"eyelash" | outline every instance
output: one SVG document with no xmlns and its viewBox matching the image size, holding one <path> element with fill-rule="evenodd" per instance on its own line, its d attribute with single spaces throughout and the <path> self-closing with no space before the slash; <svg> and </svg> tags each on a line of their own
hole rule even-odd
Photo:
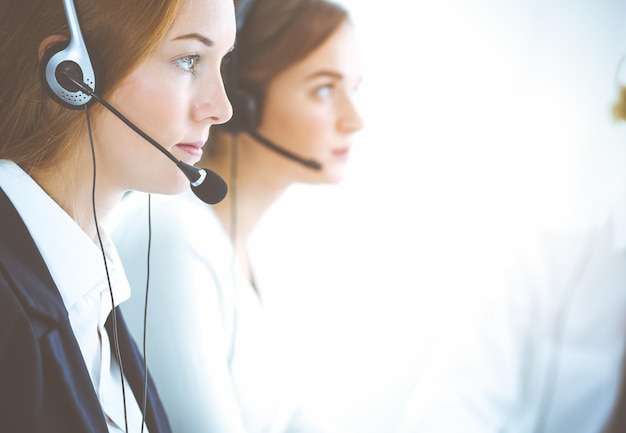
<svg viewBox="0 0 626 433">
<path fill-rule="evenodd" d="M 190 73 L 195 76 L 196 71 L 196 67 L 200 60 L 200 55 L 191 55 L 185 56 L 176 60 L 175 61 L 176 65 L 184 72 Z M 188 67 L 183 65 L 186 62 L 192 62 L 192 65 Z"/>
</svg>

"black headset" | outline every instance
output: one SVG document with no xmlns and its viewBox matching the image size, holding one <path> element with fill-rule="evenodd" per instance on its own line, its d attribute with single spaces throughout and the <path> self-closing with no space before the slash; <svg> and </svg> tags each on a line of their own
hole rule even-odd
<svg viewBox="0 0 626 433">
<path fill-rule="evenodd" d="M 263 136 L 256 130 L 261 120 L 261 105 L 256 96 L 251 94 L 242 88 L 240 84 L 238 70 L 239 57 L 237 46 L 229 56 L 229 61 L 225 63 L 223 72 L 225 79 L 225 89 L 233 109 L 233 115 L 228 122 L 218 126 L 224 131 L 236 134 L 243 132 L 247 133 L 263 146 L 287 158 L 313 170 L 322 170 L 322 164 L 318 161 L 301 156 Z M 236 4 L 236 22 L 237 34 L 240 35 L 255 4 L 255 0 L 242 0 Z"/>
<path fill-rule="evenodd" d="M 66 77 L 68 75 L 74 77 L 78 81 L 83 82 L 95 91 L 101 88 L 101 81 L 103 74 L 101 64 L 98 57 L 88 50 L 83 38 L 73 0 L 62 0 L 70 32 L 70 40 L 56 43 L 49 47 L 44 54 L 40 63 L 39 73 L 42 84 L 52 99 L 64 107 L 72 109 L 81 109 L 93 100 L 92 96 L 81 91 L 79 87 Z"/>
<path fill-rule="evenodd" d="M 225 89 L 233 109 L 233 114 L 231 118 L 227 123 L 220 125 L 220 129 L 233 133 L 245 132 L 256 129 L 260 120 L 259 103 L 255 97 L 241 88 L 239 81 L 238 68 L 239 59 L 238 54 L 239 49 L 235 45 L 235 49 L 230 53 L 228 62 L 224 64 L 225 72 Z M 249 15 L 255 4 L 255 0 L 243 0 L 237 3 L 235 12 L 236 16 L 236 25 L 237 35 L 241 34 L 241 32 Z"/>
</svg>

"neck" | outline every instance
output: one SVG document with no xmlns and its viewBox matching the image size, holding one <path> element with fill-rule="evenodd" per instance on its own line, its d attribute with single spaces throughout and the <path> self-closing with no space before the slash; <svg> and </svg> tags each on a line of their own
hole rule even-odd
<svg viewBox="0 0 626 433">
<path fill-rule="evenodd" d="M 258 143 L 254 143 L 247 134 L 239 134 L 238 143 L 234 143 L 230 136 L 224 135 L 219 154 L 209 156 L 199 164 L 212 169 L 221 175 L 229 185 L 229 192 L 224 200 L 213 207 L 227 233 L 231 236 L 238 260 L 246 272 L 249 272 L 247 245 L 250 237 L 263 215 L 280 197 L 289 185 L 276 171 L 272 171 L 255 150 L 259 148 Z M 233 167 L 232 158 L 235 145 L 238 146 L 236 168 Z"/>
<path fill-rule="evenodd" d="M 49 169 L 37 169 L 32 173 L 32 177 L 40 186 L 76 223 L 91 239 L 96 239 L 96 218 L 99 224 L 106 218 L 112 208 L 121 198 L 121 193 L 115 196 L 105 192 L 105 188 L 96 183 L 95 208 L 95 216 L 94 218 L 93 192 L 93 179 L 92 162 L 91 160 L 75 163 L 66 163 L 61 167 L 56 167 Z"/>
</svg>

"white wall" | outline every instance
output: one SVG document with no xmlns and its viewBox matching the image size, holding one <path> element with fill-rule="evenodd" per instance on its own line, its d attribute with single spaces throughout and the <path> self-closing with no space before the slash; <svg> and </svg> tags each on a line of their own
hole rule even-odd
<svg viewBox="0 0 626 433">
<path fill-rule="evenodd" d="M 365 79 L 359 98 L 367 127 L 359 134 L 346 179 L 340 186 L 299 186 L 292 189 L 266 217 L 255 239 L 259 277 L 272 287 L 267 299 L 293 352 L 293 365 L 309 403 L 342 425 L 360 432 L 391 432 L 402 413 L 403 402 L 428 351 L 429 342 L 447 327 L 462 326 L 457 315 L 474 299 L 480 299 L 480 288 L 471 284 L 476 262 L 498 255 L 508 236 L 544 228 L 572 226 L 602 214 L 620 185 L 626 186 L 626 130 L 612 122 L 609 109 L 617 90 L 614 79 L 619 60 L 626 51 L 626 3 L 621 0 L 388 0 L 384 2 L 343 0 L 352 11 L 360 39 Z"/>
</svg>

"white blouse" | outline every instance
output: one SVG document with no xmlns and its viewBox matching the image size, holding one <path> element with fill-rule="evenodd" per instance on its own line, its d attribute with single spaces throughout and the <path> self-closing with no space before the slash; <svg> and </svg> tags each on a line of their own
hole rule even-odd
<svg viewBox="0 0 626 433">
<path fill-rule="evenodd" d="M 150 246 L 150 265 L 147 307 L 147 363 L 155 381 L 174 431 L 181 433 L 196 433 L 202 431 L 218 431 L 222 433 L 255 433 L 286 432 L 297 417 L 296 402 L 284 376 L 278 346 L 274 341 L 259 297 L 235 262 L 231 243 L 213 209 L 199 200 L 190 191 L 178 196 L 152 195 L 150 220 L 152 231 Z M 109 220 L 113 231 L 112 235 L 124 264 L 133 292 L 132 299 L 121 306 L 130 329 L 137 341 L 142 342 L 147 273 L 148 241 L 148 195 L 135 194 L 126 200 L 125 209 Z M 296 431 L 319 431 L 301 424 Z"/>
</svg>

